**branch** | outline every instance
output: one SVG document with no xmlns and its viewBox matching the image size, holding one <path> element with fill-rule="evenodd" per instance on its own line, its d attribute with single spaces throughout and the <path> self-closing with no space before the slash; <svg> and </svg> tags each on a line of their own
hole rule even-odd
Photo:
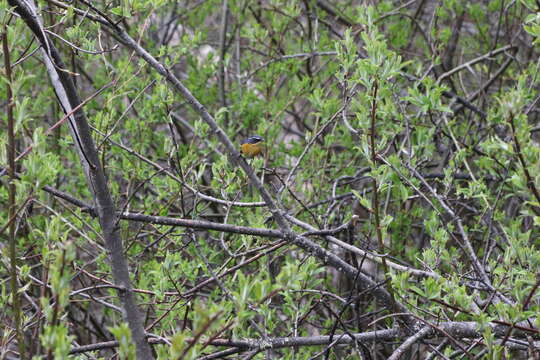
<svg viewBox="0 0 540 360">
<path fill-rule="evenodd" d="M 10 53 L 8 43 L 8 27 L 4 24 L 4 30 L 2 34 L 2 46 L 4 54 L 5 79 L 6 83 L 7 113 L 7 135 L 8 141 L 7 148 L 9 169 L 8 202 L 8 219 L 9 229 L 8 234 L 9 242 L 10 276 L 11 298 L 14 317 L 15 328 L 20 356 L 24 359 L 25 349 L 24 332 L 23 334 L 21 311 L 21 304 L 17 282 L 17 264 L 18 262 L 16 248 L 16 223 L 15 219 L 17 215 L 15 171 L 15 155 L 16 151 L 15 134 L 15 120 L 13 111 L 15 103 L 12 87 L 12 67 L 10 63 Z"/>
<path fill-rule="evenodd" d="M 210 221 L 200 220 L 196 220 L 158 216 L 130 213 L 132 212 L 124 212 L 120 214 L 120 218 L 128 220 L 163 225 L 176 226 L 196 229 L 209 230 L 213 230 L 230 233 L 243 234 L 257 236 L 263 236 L 273 238 L 283 238 L 284 236 L 281 231 L 272 229 L 256 228 L 227 224 L 218 223 Z"/>
<path fill-rule="evenodd" d="M 518 140 L 516 133 L 516 128 L 514 122 L 514 116 L 515 115 L 511 114 L 509 120 L 508 120 L 511 127 L 512 132 L 512 136 L 514 143 L 515 151 L 517 155 L 525 176 L 527 186 L 531 192 L 538 203 L 540 203 L 540 194 L 530 173 L 524 157 L 522 153 L 521 146 Z M 534 211 L 536 215 L 540 215 L 540 210 L 537 206 L 531 205 L 531 206 Z"/>
<path fill-rule="evenodd" d="M 286 337 L 270 338 L 265 340 L 253 339 L 244 339 L 240 340 L 232 339 L 216 339 L 210 342 L 208 345 L 233 347 L 245 349 L 274 349 L 297 346 L 312 346 L 325 345 L 335 341 L 338 344 L 350 344 L 354 342 L 367 343 L 384 341 L 388 341 L 394 339 L 400 335 L 399 329 L 390 329 L 388 330 L 382 330 L 353 334 L 353 337 L 346 334 L 335 335 L 333 340 L 331 336 L 293 337 Z M 119 343 L 116 341 L 104 342 L 76 347 L 71 349 L 70 354 L 75 354 L 117 347 Z M 149 338 L 148 342 L 152 344 L 160 344 L 165 342 L 161 339 Z M 195 339 L 186 339 L 186 343 L 191 343 Z"/>
<path fill-rule="evenodd" d="M 116 221 L 115 207 L 111 197 L 105 176 L 100 164 L 96 148 L 91 135 L 86 116 L 83 110 L 79 108 L 69 119 L 73 136 L 79 152 L 80 159 L 84 169 L 88 184 L 95 198 L 96 210 L 108 251 L 115 285 L 120 286 L 123 290 L 117 293 L 122 304 L 124 317 L 129 326 L 136 345 L 138 359 L 154 359 L 151 350 L 146 340 L 142 316 L 137 307 L 132 290 L 127 262 L 125 257 L 119 230 L 115 225 Z M 8 0 L 10 4 L 38 39 L 43 47 L 42 52 L 49 76 L 60 104 L 66 115 L 82 103 L 70 74 L 65 71 L 66 67 L 58 51 L 47 37 L 42 27 L 33 2 L 29 0 Z"/>
<path fill-rule="evenodd" d="M 373 254 L 369 252 L 347 243 L 329 235 L 324 235 L 324 238 L 330 242 L 363 258 L 364 257 L 376 263 L 381 264 L 382 262 L 382 255 Z M 414 276 L 440 278 L 439 274 L 433 272 L 425 271 L 399 264 L 391 261 L 387 261 L 388 267 L 401 272 L 407 272 Z M 317 230 L 312 226 L 290 215 L 286 215 L 287 219 L 293 223 L 309 231 L 308 234 L 317 232 Z"/>
<path fill-rule="evenodd" d="M 152 224 L 182 227 L 205 230 L 212 230 L 224 232 L 266 237 L 273 238 L 283 238 L 283 232 L 273 229 L 255 228 L 251 227 L 226 224 L 203 220 L 198 220 L 139 214 L 125 211 L 121 213 L 117 213 L 117 216 L 122 219 Z M 78 207 L 93 216 L 97 216 L 96 209 L 89 204 L 62 191 L 50 186 L 45 186 L 41 189 Z M 333 233 L 337 230 L 326 230 Z M 310 235 L 309 232 L 304 235 Z M 18 178 L 17 174 L 14 175 Z"/>
<path fill-rule="evenodd" d="M 219 51 L 220 55 L 218 69 L 218 82 L 220 102 L 222 108 L 227 108 L 226 87 L 225 60 L 227 50 L 226 45 L 227 32 L 228 22 L 228 0 L 222 0 L 222 13 L 220 35 L 220 46 Z M 226 111 L 224 114 L 224 121 L 226 125 L 228 122 L 228 114 Z"/>
<path fill-rule="evenodd" d="M 490 51 L 482 56 L 475 58 L 454 68 L 439 76 L 440 77 L 436 80 L 440 83 L 444 79 L 454 74 L 479 62 L 490 58 L 502 52 L 509 50 L 514 50 L 516 47 L 512 45 L 507 45 L 498 49 Z"/>
<path fill-rule="evenodd" d="M 327 345 L 331 343 L 340 344 L 349 344 L 358 343 L 365 344 L 398 340 L 404 333 L 398 328 L 389 329 L 350 334 L 342 333 L 342 334 L 301 337 L 280 337 L 264 339 L 249 338 L 245 339 L 215 339 L 209 342 L 208 345 L 236 348 L 247 350 L 261 350 L 285 348 L 299 346 L 314 346 Z M 483 336 L 482 332 L 478 330 L 478 322 L 444 322 L 436 325 L 428 324 L 417 333 L 405 341 L 400 347 L 407 343 L 411 345 L 422 338 L 430 339 L 452 337 L 456 339 L 478 338 Z M 75 354 L 117 347 L 119 342 L 113 341 L 86 345 L 72 348 L 69 354 Z M 506 326 L 489 324 L 495 335 L 499 337 L 504 336 Z M 512 348 L 527 349 L 529 345 L 526 341 L 515 341 L 507 346 Z M 165 339 L 148 338 L 148 343 L 157 344 L 165 343 Z M 540 340 L 531 344 L 535 348 L 540 348 Z M 194 339 L 185 339 L 190 344 Z"/>
<path fill-rule="evenodd" d="M 397 348 L 391 355 L 387 360 L 397 360 L 413 345 L 417 342 L 428 336 L 432 330 L 428 325 L 421 330 L 414 335 L 410 337 Z"/>
</svg>

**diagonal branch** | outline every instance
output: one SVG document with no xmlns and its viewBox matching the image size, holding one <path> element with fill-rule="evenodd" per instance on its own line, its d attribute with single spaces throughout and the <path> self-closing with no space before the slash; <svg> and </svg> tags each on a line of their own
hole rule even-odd
<svg viewBox="0 0 540 360">
<path fill-rule="evenodd" d="M 96 210 L 109 254 L 115 284 L 121 288 L 118 295 L 123 307 L 124 316 L 129 326 L 136 345 L 138 359 L 153 359 L 152 352 L 146 340 L 142 316 L 137 307 L 132 290 L 127 262 L 123 250 L 122 242 L 116 222 L 115 209 L 104 173 L 99 161 L 97 152 L 84 111 L 80 108 L 69 117 L 72 135 L 76 140 L 81 162 L 85 171 L 88 183 L 94 196 Z M 47 38 L 35 9 L 33 2 L 21 0 L 8 0 L 10 4 L 38 39 L 45 50 L 42 50 L 43 58 L 58 100 L 66 114 L 77 108 L 82 102 L 70 74 L 65 71 L 66 67 L 59 53 L 50 40 Z"/>
<path fill-rule="evenodd" d="M 417 342 L 428 336 L 431 331 L 432 333 L 432 328 L 429 326 L 427 326 L 409 338 L 400 345 L 391 355 L 387 360 L 397 360 L 412 346 Z"/>
</svg>

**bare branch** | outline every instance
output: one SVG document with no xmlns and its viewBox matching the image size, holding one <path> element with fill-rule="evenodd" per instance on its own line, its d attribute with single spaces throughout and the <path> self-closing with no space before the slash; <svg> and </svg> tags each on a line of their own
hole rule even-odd
<svg viewBox="0 0 540 360">
<path fill-rule="evenodd" d="M 115 284 L 123 289 L 118 294 L 125 312 L 124 316 L 130 327 L 137 350 L 137 358 L 142 359 L 153 359 L 152 352 L 146 341 L 141 314 L 138 310 L 132 290 L 127 262 L 118 229 L 115 225 L 116 221 L 115 209 L 88 125 L 85 114 L 81 108 L 70 117 L 70 123 L 73 134 L 76 141 L 89 186 L 95 197 L 97 212 L 105 241 L 109 252 Z M 67 72 L 60 70 L 66 68 L 59 53 L 51 42 L 47 39 L 31 1 L 15 0 L 9 0 L 9 3 L 21 17 L 39 40 L 46 51 L 42 51 L 49 75 L 57 96 L 66 115 L 82 103 L 71 77 Z"/>
</svg>

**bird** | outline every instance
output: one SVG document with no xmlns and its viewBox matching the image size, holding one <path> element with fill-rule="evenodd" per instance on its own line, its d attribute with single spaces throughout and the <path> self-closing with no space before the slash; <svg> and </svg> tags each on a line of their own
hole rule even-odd
<svg viewBox="0 0 540 360">
<path fill-rule="evenodd" d="M 247 158 L 252 158 L 260 154 L 263 150 L 263 146 L 264 140 L 261 136 L 254 135 L 244 139 L 241 143 L 241 153 Z"/>
</svg>

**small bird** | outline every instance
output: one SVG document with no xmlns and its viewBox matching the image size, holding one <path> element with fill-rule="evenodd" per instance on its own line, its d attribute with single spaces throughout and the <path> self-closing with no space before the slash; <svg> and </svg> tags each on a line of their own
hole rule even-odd
<svg viewBox="0 0 540 360">
<path fill-rule="evenodd" d="M 241 142 L 241 153 L 247 158 L 252 158 L 258 155 L 262 152 L 264 139 L 257 135 L 248 137 Z"/>
</svg>

